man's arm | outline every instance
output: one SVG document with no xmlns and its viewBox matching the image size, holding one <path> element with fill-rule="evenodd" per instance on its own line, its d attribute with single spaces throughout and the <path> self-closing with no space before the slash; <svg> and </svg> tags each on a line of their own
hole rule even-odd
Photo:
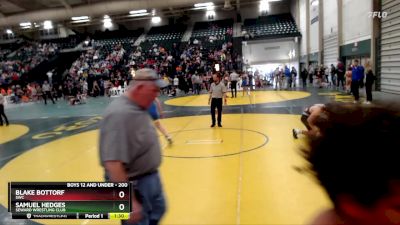
<svg viewBox="0 0 400 225">
<path fill-rule="evenodd" d="M 110 181 L 115 182 L 129 182 L 128 178 L 124 164 L 120 161 L 107 161 L 103 164 L 106 170 L 109 177 Z M 142 218 L 142 207 L 141 205 L 138 201 L 135 195 L 133 195 L 132 198 L 133 207 L 133 211 L 129 220 L 131 222 L 135 223 L 139 222 Z"/>
<path fill-rule="evenodd" d="M 224 104 L 227 105 L 227 96 L 225 91 L 223 94 L 224 102 Z"/>
<path fill-rule="evenodd" d="M 320 135 L 320 131 L 319 127 L 316 126 L 315 123 L 318 118 L 322 112 L 322 109 L 318 108 L 314 108 L 316 109 L 313 109 L 310 115 L 307 120 L 308 123 L 311 128 L 312 129 L 308 131 L 308 135 L 313 136 L 318 136 Z"/>
<path fill-rule="evenodd" d="M 156 99 L 154 100 L 156 104 L 157 110 L 161 118 L 163 118 L 163 112 L 161 103 L 158 98 L 154 98 Z"/>
<path fill-rule="evenodd" d="M 122 161 L 106 161 L 104 164 L 104 166 L 106 170 L 110 180 L 113 182 L 126 182 L 128 181 L 128 177 L 126 171 L 126 169 Z"/>
</svg>

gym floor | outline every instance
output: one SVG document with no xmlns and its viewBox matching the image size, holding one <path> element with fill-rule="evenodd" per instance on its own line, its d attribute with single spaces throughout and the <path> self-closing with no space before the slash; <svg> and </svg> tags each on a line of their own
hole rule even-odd
<svg viewBox="0 0 400 225">
<path fill-rule="evenodd" d="M 178 98 L 159 97 L 164 103 L 165 118 L 161 120 L 163 124 L 171 134 L 174 141 L 173 145 L 168 145 L 164 137 L 160 136 L 162 146 L 163 162 L 160 170 L 168 203 L 168 210 L 161 224 L 307 224 L 319 212 L 331 206 L 326 195 L 312 176 L 301 169 L 306 165 L 299 152 L 305 143 L 303 139 L 294 140 L 290 129 L 303 127 L 299 116 L 304 108 L 315 103 L 324 103 L 332 101 L 353 102 L 352 97 L 333 90 L 308 88 L 308 90 L 282 91 L 265 90 L 252 92 L 250 96 L 238 94 L 238 98 L 228 98 L 228 106 L 224 106 L 222 123 L 223 127 L 210 128 L 211 120 L 207 103 L 208 95 L 176 97 Z M 13 106 L 5 109 L 11 124 L 7 127 L 0 127 L 0 224 L 120 224 L 116 221 L 86 220 L 11 220 L 6 208 L 8 199 L 7 182 L 14 181 L 103 181 L 103 170 L 99 163 L 98 148 L 98 124 L 105 108 L 112 99 L 103 97 L 88 99 L 87 104 L 72 106 L 59 99 L 56 105 L 39 103 Z M 397 97 L 378 93 L 378 102 Z"/>
</svg>

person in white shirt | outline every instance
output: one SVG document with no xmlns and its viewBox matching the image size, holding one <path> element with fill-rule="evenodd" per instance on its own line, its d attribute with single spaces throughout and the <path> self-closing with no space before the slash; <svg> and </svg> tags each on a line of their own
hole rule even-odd
<svg viewBox="0 0 400 225">
<path fill-rule="evenodd" d="M 278 66 L 274 72 L 274 76 L 275 80 L 274 78 L 275 84 L 275 90 L 278 90 L 278 85 L 280 90 L 282 87 L 281 78 L 281 74 L 279 69 Z"/>
<path fill-rule="evenodd" d="M 173 80 L 173 84 L 175 88 L 178 88 L 179 82 L 179 80 L 177 76 L 175 76 L 175 78 Z"/>
<path fill-rule="evenodd" d="M 51 92 L 51 88 L 47 81 L 44 81 L 44 84 L 42 86 L 43 96 L 45 104 L 46 106 L 47 104 L 47 97 L 49 97 L 52 101 L 54 105 L 55 103 L 55 102 L 52 96 Z"/>
<path fill-rule="evenodd" d="M 197 94 L 200 94 L 202 87 L 203 81 L 199 74 L 196 74 L 196 79 L 195 81 L 197 90 Z"/>
<path fill-rule="evenodd" d="M 83 88 L 83 94 L 86 96 L 88 92 L 88 84 L 86 80 L 84 80 L 82 90 Z"/>
<path fill-rule="evenodd" d="M 231 94 L 232 94 L 231 96 L 232 98 L 237 97 L 237 83 L 239 79 L 239 75 L 234 71 L 230 74 L 231 90 Z"/>
<path fill-rule="evenodd" d="M 5 118 L 4 119 L 7 127 L 9 124 L 9 122 L 7 116 L 5 115 L 4 108 L 5 100 L 2 94 L 0 94 L 0 126 L 3 126 L 3 119 L 1 118 Z"/>
<path fill-rule="evenodd" d="M 53 71 L 54 70 L 49 70 L 51 71 L 48 71 L 46 75 L 47 75 L 50 82 L 52 81 Z"/>
</svg>

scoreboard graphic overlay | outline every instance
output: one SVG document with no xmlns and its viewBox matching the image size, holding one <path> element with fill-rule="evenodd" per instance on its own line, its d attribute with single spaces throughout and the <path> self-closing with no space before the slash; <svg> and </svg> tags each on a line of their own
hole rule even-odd
<svg viewBox="0 0 400 225">
<path fill-rule="evenodd" d="M 8 209 L 12 214 L 12 219 L 122 219 L 120 220 L 129 219 L 130 212 L 132 211 L 131 204 L 132 183 L 83 182 L 23 182 L 10 182 L 8 188 L 9 194 Z"/>
</svg>

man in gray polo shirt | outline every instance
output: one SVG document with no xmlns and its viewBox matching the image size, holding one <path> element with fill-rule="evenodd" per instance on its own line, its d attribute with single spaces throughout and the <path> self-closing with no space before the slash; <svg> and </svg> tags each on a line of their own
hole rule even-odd
<svg viewBox="0 0 400 225">
<path fill-rule="evenodd" d="M 217 108 L 218 112 L 218 119 L 217 117 L 219 127 L 222 127 L 221 120 L 222 122 L 222 99 L 224 99 L 225 106 L 227 104 L 226 91 L 226 87 L 221 81 L 220 83 L 221 78 L 220 78 L 219 74 L 214 74 L 213 77 L 214 82 L 211 84 L 210 91 L 210 95 L 208 103 L 210 105 L 211 103 L 211 111 L 212 123 L 211 127 L 214 127 L 216 122 L 215 115 L 215 108 Z"/>
<path fill-rule="evenodd" d="M 154 126 L 147 109 L 158 95 L 161 88 L 166 86 L 165 82 L 159 79 L 158 75 L 153 70 L 147 69 L 142 69 L 137 71 L 133 82 L 128 89 L 126 93 L 112 102 L 105 111 L 103 119 L 100 126 L 100 157 L 102 166 L 105 168 L 106 177 L 113 182 L 122 182 L 133 181 L 139 194 L 133 198 L 133 211 L 130 220 L 121 222 L 123 224 L 157 224 L 163 215 L 166 207 L 160 179 L 158 173 L 158 168 L 161 163 L 161 151 L 157 133 Z"/>
</svg>

